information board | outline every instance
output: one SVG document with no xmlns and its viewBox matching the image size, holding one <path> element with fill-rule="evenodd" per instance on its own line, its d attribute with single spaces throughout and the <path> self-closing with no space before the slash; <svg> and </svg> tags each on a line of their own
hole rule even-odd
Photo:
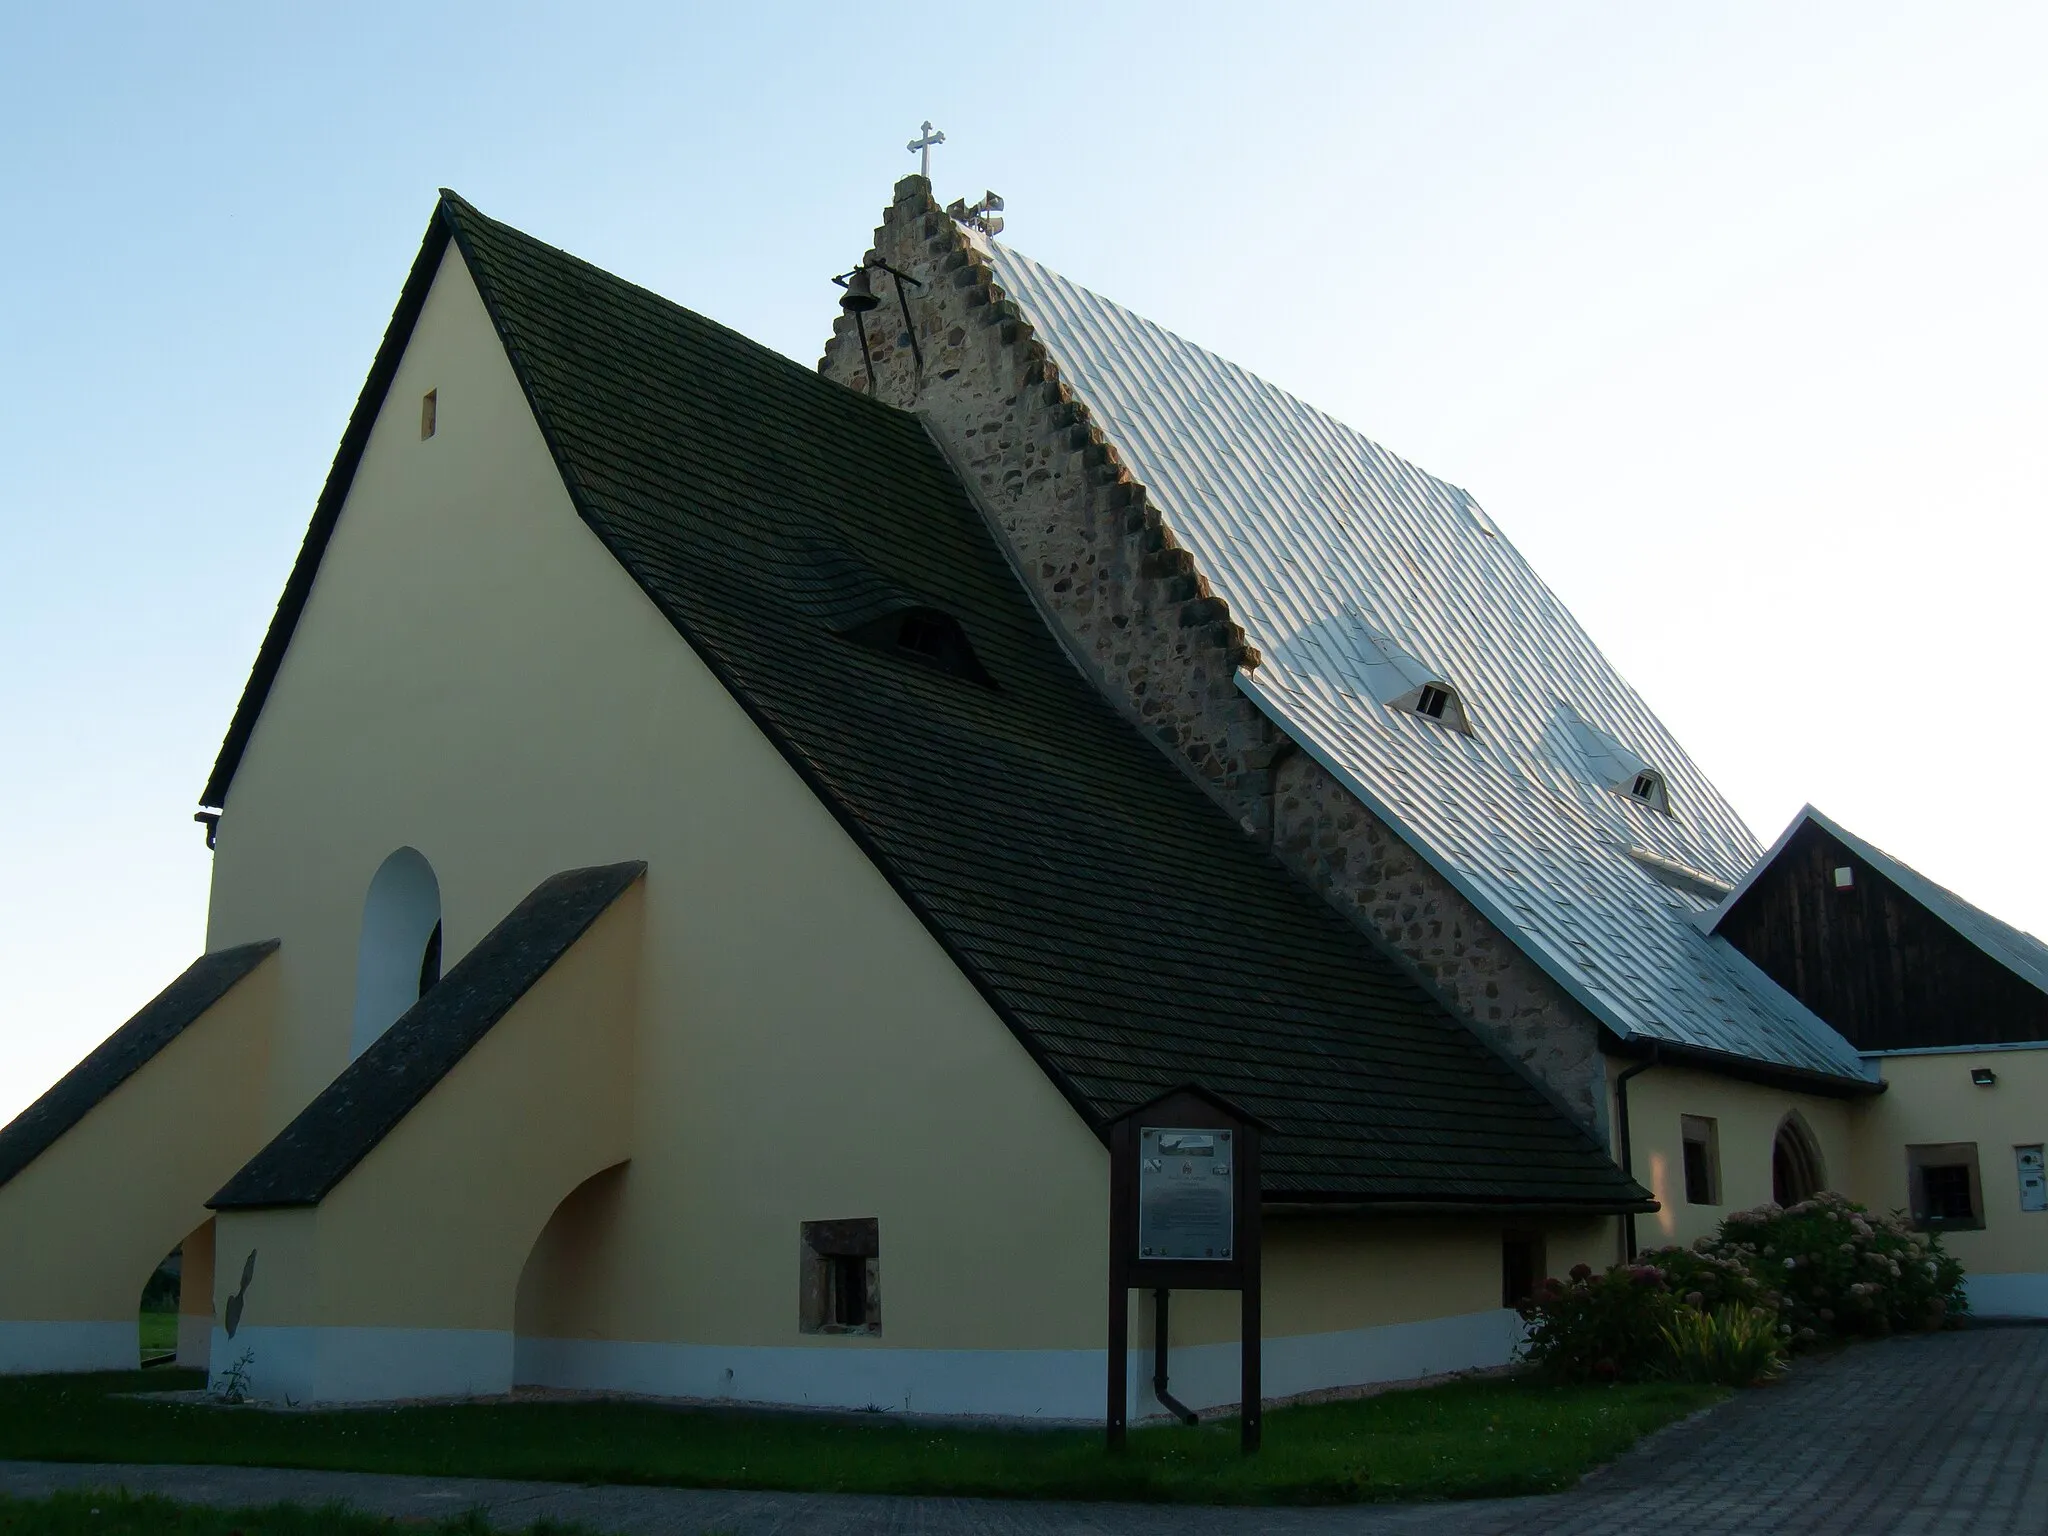
<svg viewBox="0 0 2048 1536">
<path fill-rule="evenodd" d="M 1228 1262 L 1233 1257 L 1236 1179 L 1231 1130 L 1141 1126 L 1138 1151 L 1138 1256 L 1148 1259 Z"/>
</svg>

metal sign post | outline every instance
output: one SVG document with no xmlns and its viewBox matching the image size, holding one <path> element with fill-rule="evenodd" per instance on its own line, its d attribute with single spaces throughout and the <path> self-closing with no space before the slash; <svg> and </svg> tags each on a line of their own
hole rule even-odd
<svg viewBox="0 0 2048 1536">
<path fill-rule="evenodd" d="M 1129 1290 L 1136 1286 L 1156 1291 L 1160 1328 L 1155 1389 L 1165 1396 L 1165 1299 L 1173 1288 L 1237 1290 L 1241 1300 L 1241 1423 L 1243 1451 L 1256 1452 L 1261 1438 L 1261 1234 L 1259 1188 L 1259 1122 L 1216 1095 L 1190 1084 L 1128 1112 L 1111 1125 L 1110 1267 L 1106 1434 L 1110 1450 L 1125 1445 L 1128 1414 Z"/>
</svg>

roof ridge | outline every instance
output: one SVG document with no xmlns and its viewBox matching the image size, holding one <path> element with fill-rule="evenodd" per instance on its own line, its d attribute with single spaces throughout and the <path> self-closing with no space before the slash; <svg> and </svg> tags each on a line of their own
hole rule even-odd
<svg viewBox="0 0 2048 1536">
<path fill-rule="evenodd" d="M 754 359 L 787 371 L 802 387 L 817 392 L 817 398 L 838 400 L 849 397 L 862 402 L 858 408 L 876 409 L 915 424 L 916 416 L 884 401 L 846 389 L 822 378 L 815 370 L 655 288 L 627 278 L 489 214 L 448 188 L 441 188 L 437 215 L 455 217 L 450 230 L 461 244 L 463 218 L 479 222 L 499 234 L 534 247 L 594 277 L 641 295 L 689 322 L 706 327 L 733 342 Z"/>
</svg>

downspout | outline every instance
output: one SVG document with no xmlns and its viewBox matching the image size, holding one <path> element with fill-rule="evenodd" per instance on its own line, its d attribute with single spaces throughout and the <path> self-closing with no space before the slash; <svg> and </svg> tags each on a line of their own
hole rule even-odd
<svg viewBox="0 0 2048 1536">
<path fill-rule="evenodd" d="M 1658 1046 L 1653 1042 L 1648 1059 L 1623 1070 L 1615 1080 L 1616 1122 L 1620 1153 L 1620 1166 L 1625 1175 L 1633 1176 L 1632 1141 L 1627 1088 L 1631 1079 L 1659 1064 Z M 1637 1253 L 1636 1213 L 1631 1211 L 1624 1214 L 1624 1263 L 1632 1261 Z"/>
<path fill-rule="evenodd" d="M 1152 1386 L 1155 1397 L 1185 1425 L 1195 1425 L 1199 1422 L 1198 1415 L 1175 1398 L 1168 1390 L 1169 1290 L 1163 1287 L 1154 1289 L 1155 1313 L 1155 1356 Z"/>
</svg>

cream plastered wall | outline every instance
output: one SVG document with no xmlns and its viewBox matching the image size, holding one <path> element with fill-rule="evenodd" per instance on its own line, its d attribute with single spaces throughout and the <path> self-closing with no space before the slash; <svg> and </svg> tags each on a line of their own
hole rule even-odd
<svg viewBox="0 0 2048 1536">
<path fill-rule="evenodd" d="M 607 1233 L 609 1283 L 588 1310 L 611 1338 L 815 1346 L 1100 1347 L 1104 1149 L 855 845 L 576 515 L 460 258 L 450 249 L 374 429 L 309 601 L 228 797 L 216 852 L 211 935 L 282 935 L 284 1009 L 266 1111 L 277 1129 L 345 1065 L 363 894 L 380 861 L 401 845 L 420 849 L 440 880 L 447 966 L 549 873 L 599 862 L 648 860 L 630 1173 Z M 796 1251 L 804 1219 L 879 1217 L 887 1336 L 874 1341 L 799 1334 Z M 437 434 L 419 439 L 420 399 L 437 391 Z M 267 1247 L 253 1305 L 273 1276 Z M 240 1260 L 223 1246 L 223 1279 Z"/>
<path fill-rule="evenodd" d="M 560 1202 L 590 1176 L 631 1156 L 631 1055 L 641 954 L 642 888 L 638 883 L 619 899 L 317 1207 L 306 1273 L 287 1273 L 264 1253 L 259 1284 L 251 1284 L 241 1316 L 243 1329 L 307 1325 L 511 1330 L 517 1281 L 535 1241 Z M 213 1301 L 221 1317 L 247 1253 L 264 1248 L 263 1230 L 276 1213 L 228 1211 L 218 1217 L 223 1262 Z"/>
<path fill-rule="evenodd" d="M 1788 1113 L 1798 1112 L 1821 1150 L 1825 1185 L 1856 1197 L 1857 1162 L 1853 1123 L 1857 1111 L 1849 1102 L 1760 1086 L 1682 1067 L 1658 1065 L 1631 1078 L 1628 1087 L 1634 1177 L 1659 1201 L 1659 1212 L 1637 1216 L 1637 1243 L 1645 1247 L 1690 1243 L 1715 1229 L 1729 1212 L 1766 1203 L 1773 1199 L 1772 1154 L 1778 1127 Z M 1688 1204 L 1684 1180 L 1681 1126 L 1681 1115 L 1700 1115 L 1717 1121 L 1722 1203 L 1713 1206 Z M 1609 1058 L 1610 1094 L 1613 1080 L 1630 1064 L 1617 1058 Z"/>
<path fill-rule="evenodd" d="M 843 830 L 575 514 L 464 266 L 450 250 L 380 414 L 299 626 L 230 792 L 216 850 L 211 941 L 282 935 L 284 1009 L 265 1111 L 278 1128 L 345 1065 L 363 892 L 384 857 L 410 845 L 433 864 L 441 893 L 447 966 L 543 878 L 564 867 L 647 859 L 629 1162 L 584 1187 L 535 1245 L 513 1316 L 555 1340 L 837 1351 L 1100 1351 L 1106 1279 L 1106 1152 Z M 1407 1238 L 1281 1240 L 1269 1273 L 1269 1336 L 1499 1312 L 1499 1228 L 1454 1234 L 1424 1225 Z M 883 1330 L 877 1338 L 799 1332 L 799 1224 L 855 1216 L 879 1220 Z M 328 1286 L 311 1213 L 276 1213 L 248 1305 Z M 222 1221 L 221 1286 L 237 1278 L 244 1239 Z M 437 391 L 436 436 L 419 439 L 420 398 Z M 474 1199 L 499 1208 L 487 1167 L 472 1172 Z M 459 1315 L 424 1308 L 377 1312 L 392 1321 Z"/>
<path fill-rule="evenodd" d="M 262 1143 L 261 1091 L 283 967 L 276 953 L 266 958 L 0 1190 L 0 1326 L 33 1321 L 120 1322 L 128 1331 L 129 1361 L 135 1359 L 135 1327 L 142 1287 L 161 1260 L 209 1216 L 204 1203 Z"/>
<path fill-rule="evenodd" d="M 1609 1221 L 1541 1218 L 1518 1222 L 1470 1219 L 1278 1216 L 1264 1222 L 1263 1322 L 1269 1334 L 1329 1334 L 1370 1324 L 1399 1324 L 1499 1310 L 1502 1303 L 1504 1234 L 1509 1230 L 1543 1236 L 1547 1272 L 1562 1276 L 1578 1261 L 1604 1267 L 1613 1257 Z M 1240 1322 L 1236 1293 L 1190 1291 L 1173 1295 L 1170 1325 L 1173 1345 L 1237 1340 Z M 1138 1313 L 1132 1338 L 1150 1347 L 1154 1339 L 1150 1302 Z"/>
<path fill-rule="evenodd" d="M 1977 1145 L 1985 1229 L 1944 1233 L 1944 1242 L 1971 1274 L 2048 1273 L 2048 1212 L 2021 1211 L 2015 1147 L 2048 1143 L 2048 1046 L 1978 1052 L 1883 1056 L 1876 1058 L 1889 1089 L 1863 1113 L 1858 1145 L 1860 1197 L 1876 1209 L 1904 1209 L 1910 1204 L 1905 1147 L 1915 1144 L 1966 1142 Z M 1970 1079 L 1973 1068 L 1995 1072 L 1995 1086 L 1978 1088 Z"/>
<path fill-rule="evenodd" d="M 183 1239 L 178 1312 L 177 1365 L 182 1368 L 207 1368 L 209 1361 L 209 1347 L 214 1315 L 214 1223 L 211 1217 Z"/>
</svg>

